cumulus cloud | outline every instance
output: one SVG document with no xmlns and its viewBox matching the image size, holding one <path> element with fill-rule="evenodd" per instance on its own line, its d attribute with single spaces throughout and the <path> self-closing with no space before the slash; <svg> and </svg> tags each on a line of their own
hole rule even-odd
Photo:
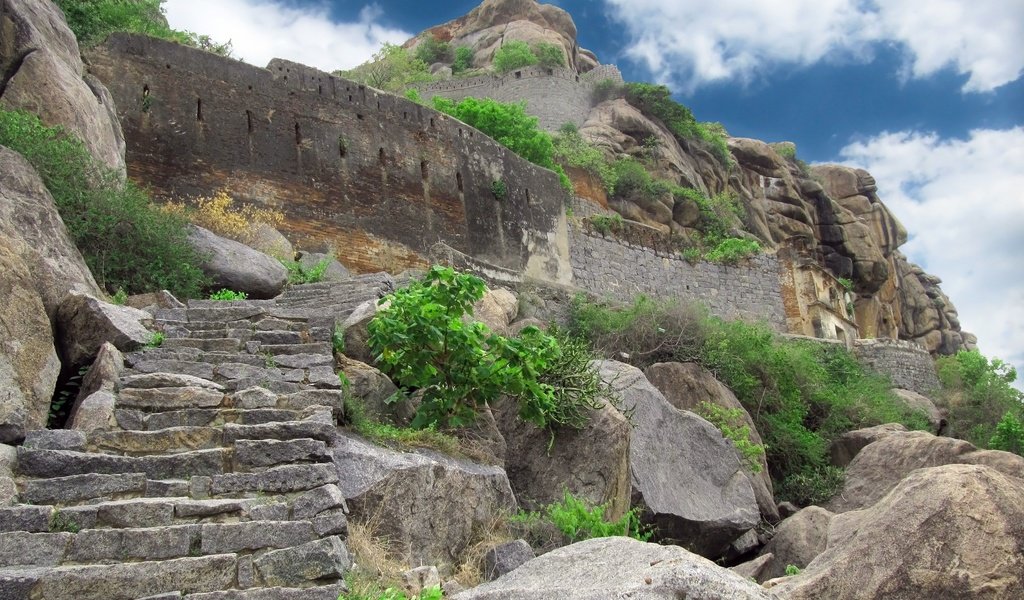
<svg viewBox="0 0 1024 600">
<path fill-rule="evenodd" d="M 1003 130 L 974 130 L 967 139 L 943 139 L 934 134 L 910 131 L 886 133 L 847 145 L 840 153 L 843 163 L 867 169 L 877 179 L 879 195 L 911 232 L 911 240 L 901 249 L 912 260 L 943 280 L 942 288 L 958 308 L 963 328 L 978 335 L 981 352 L 1012 362 L 1024 379 L 1024 197 L 1024 126 Z"/>
<path fill-rule="evenodd" d="M 274 57 L 284 58 L 328 71 L 351 68 L 365 61 L 385 42 L 400 43 L 412 36 L 407 32 L 380 24 L 381 10 L 373 4 L 364 7 L 357 22 L 336 22 L 331 19 L 328 4 L 296 7 L 281 0 L 168 0 L 164 6 L 169 24 L 174 28 L 204 34 L 219 42 L 231 40 L 235 56 L 257 66 L 264 66 Z"/>
<path fill-rule="evenodd" d="M 902 49 L 906 60 L 901 76 L 924 78 L 948 66 L 969 77 L 962 90 L 966 92 L 987 92 L 1018 78 L 1024 71 L 1024 2 L 1000 0 L 933 0 L 923 5 L 919 0 L 778 0 L 772 3 L 753 0 L 719 0 L 711 4 L 702 0 L 606 0 L 613 17 L 624 23 L 632 39 L 626 51 L 628 56 L 647 65 L 659 80 L 678 84 L 691 91 L 704 83 L 732 80 L 745 81 L 764 76 L 778 65 L 807 65 L 826 60 L 870 60 L 875 44 L 893 44 Z"/>
</svg>

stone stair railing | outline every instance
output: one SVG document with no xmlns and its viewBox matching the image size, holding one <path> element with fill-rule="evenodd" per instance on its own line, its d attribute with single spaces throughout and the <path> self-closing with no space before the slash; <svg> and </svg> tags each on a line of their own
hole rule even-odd
<svg viewBox="0 0 1024 600">
<path fill-rule="evenodd" d="M 33 432 L 18 450 L 16 471 L 19 497 L 14 505 L 0 508 L 0 599 L 118 600 L 186 598 L 190 600 L 335 600 L 345 589 L 343 578 L 352 563 L 346 547 L 347 511 L 329 449 L 345 399 L 334 367 L 331 340 L 334 325 L 361 302 L 378 297 L 391 288 L 390 277 L 358 276 L 344 283 L 295 286 L 275 300 L 234 302 L 190 301 L 185 308 L 156 310 L 155 324 L 167 336 L 161 347 L 128 354 L 117 384 L 116 428 L 90 431 L 60 430 Z"/>
</svg>

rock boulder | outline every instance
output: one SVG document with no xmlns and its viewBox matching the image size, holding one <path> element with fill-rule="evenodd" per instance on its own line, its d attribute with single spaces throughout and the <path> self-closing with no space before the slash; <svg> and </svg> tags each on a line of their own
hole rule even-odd
<svg viewBox="0 0 1024 600">
<path fill-rule="evenodd" d="M 122 352 L 138 350 L 148 343 L 152 335 L 144 323 L 152 322 L 152 316 L 147 312 L 125 306 L 120 306 L 108 303 L 86 294 L 70 294 L 61 304 L 58 310 L 61 344 L 65 360 L 70 365 L 80 366 L 90 364 L 104 343 L 108 342 Z"/>
<path fill-rule="evenodd" d="M 250 298 L 259 299 L 271 298 L 281 293 L 287 281 L 287 269 L 277 260 L 238 242 L 221 237 L 201 227 L 191 226 L 189 236 L 190 243 L 202 257 L 201 266 L 203 271 L 211 280 L 211 286 L 216 289 L 224 288 L 240 292 L 245 292 Z"/>
</svg>

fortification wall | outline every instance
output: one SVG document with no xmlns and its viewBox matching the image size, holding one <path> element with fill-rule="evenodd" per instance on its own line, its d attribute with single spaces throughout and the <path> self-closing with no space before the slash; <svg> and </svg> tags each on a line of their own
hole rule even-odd
<svg viewBox="0 0 1024 600">
<path fill-rule="evenodd" d="M 692 264 L 680 258 L 678 252 L 664 243 L 661 247 L 654 241 L 664 236 L 653 230 L 646 236 L 642 228 L 631 227 L 617 234 L 603 234 L 594 230 L 589 220 L 580 218 L 570 226 L 570 254 L 575 286 L 599 296 L 630 303 L 640 293 L 656 299 L 673 299 L 685 302 L 698 302 L 706 306 L 712 314 L 723 318 L 765 322 L 778 332 L 786 332 L 786 320 L 781 293 L 780 264 L 775 254 L 762 254 L 736 266 L 722 265 L 703 261 Z M 582 212 L 586 210 L 583 203 L 578 203 Z"/>
<path fill-rule="evenodd" d="M 115 35 L 88 56 L 91 70 L 112 92 L 126 137 L 129 176 L 152 188 L 158 198 L 206 195 L 225 187 L 236 199 L 278 209 L 285 213 L 284 232 L 301 248 L 335 247 L 343 264 L 359 272 L 424 266 L 431 246 L 441 241 L 464 253 L 500 267 L 531 272 L 539 278 L 560 281 L 570 278 L 562 201 L 564 194 L 555 173 L 528 163 L 475 129 L 418 104 L 291 62 L 274 60 L 267 70 L 169 42 L 141 36 Z M 490 189 L 495 180 L 505 181 L 508 195 L 498 200 Z"/>
<path fill-rule="evenodd" d="M 862 364 L 878 373 L 889 376 L 894 387 L 910 390 L 928 396 L 940 388 L 935 363 L 926 348 L 914 342 L 899 340 L 879 339 L 857 340 L 854 344 L 854 353 Z"/>
<path fill-rule="evenodd" d="M 437 96 L 458 100 L 468 97 L 489 98 L 503 102 L 517 102 L 525 100 L 529 114 L 539 117 L 540 127 L 550 131 L 555 131 L 569 121 L 580 127 L 585 121 L 591 107 L 591 97 L 594 84 L 605 79 L 612 79 L 621 83 L 622 77 L 615 65 L 602 65 L 582 76 L 568 68 L 526 67 L 502 76 L 488 75 L 463 79 L 452 79 L 420 87 L 422 96 L 427 99 Z"/>
</svg>

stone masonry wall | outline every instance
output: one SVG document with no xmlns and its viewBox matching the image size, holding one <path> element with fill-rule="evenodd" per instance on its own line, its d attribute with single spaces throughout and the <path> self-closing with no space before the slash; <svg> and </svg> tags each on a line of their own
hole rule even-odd
<svg viewBox="0 0 1024 600">
<path fill-rule="evenodd" d="M 538 117 L 542 128 L 553 132 L 569 121 L 580 127 L 589 113 L 593 86 L 604 79 L 612 79 L 621 83 L 622 77 L 615 65 L 602 65 L 582 76 L 567 68 L 526 67 L 502 76 L 488 75 L 463 79 L 453 79 L 428 85 L 421 88 L 422 96 L 427 99 L 437 96 L 458 100 L 468 97 L 489 98 L 503 102 L 526 101 L 528 113 Z"/>
<path fill-rule="evenodd" d="M 894 387 L 910 390 L 928 396 L 940 388 L 934 361 L 925 348 L 913 342 L 887 339 L 873 339 L 871 340 L 857 340 L 854 345 L 854 352 L 860 362 L 873 371 L 890 377 Z"/>
<path fill-rule="evenodd" d="M 562 189 L 554 172 L 530 164 L 475 129 L 428 108 L 295 63 L 275 59 L 266 70 L 195 49 L 145 36 L 115 35 L 88 55 L 90 71 L 107 85 L 114 98 L 126 137 L 129 177 L 150 187 L 159 199 L 211 194 L 223 187 L 238 201 L 280 209 L 285 215 L 284 231 L 300 249 L 335 248 L 343 264 L 358 272 L 423 267 L 430 248 L 439 241 L 483 261 L 508 269 L 524 270 L 531 264 L 568 272 Z M 508 196 L 497 199 L 491 190 L 494 180 L 505 181 Z M 538 275 L 559 279 L 556 273 Z"/>
</svg>

